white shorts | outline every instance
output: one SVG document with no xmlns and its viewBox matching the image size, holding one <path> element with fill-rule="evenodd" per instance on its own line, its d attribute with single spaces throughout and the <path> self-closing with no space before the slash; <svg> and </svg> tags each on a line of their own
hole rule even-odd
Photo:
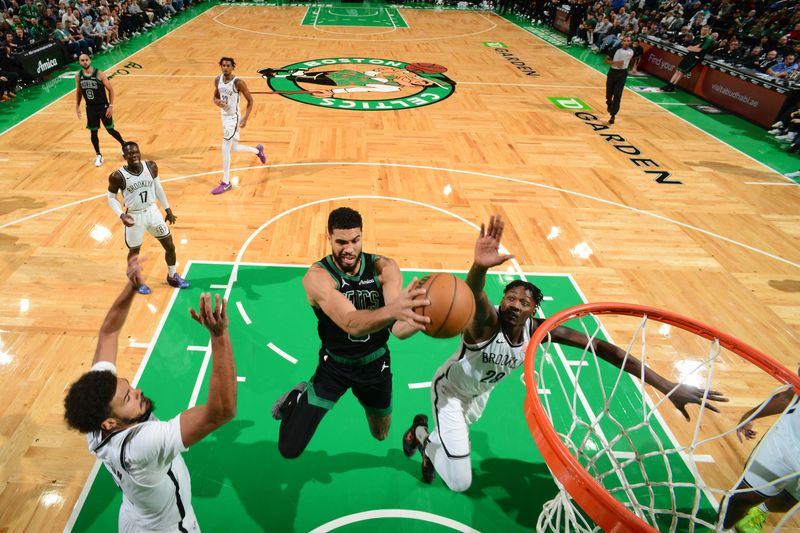
<svg viewBox="0 0 800 533">
<path fill-rule="evenodd" d="M 142 528 L 139 521 L 136 517 L 125 512 L 124 507 L 121 507 L 118 522 L 119 533 L 151 533 L 155 532 L 162 533 L 180 533 L 184 532 L 191 533 L 200 533 L 199 525 L 192 509 L 190 508 L 188 513 L 180 523 L 181 529 L 177 524 L 168 526 L 164 528 L 152 529 L 148 528 L 146 529 Z"/>
<path fill-rule="evenodd" d="M 469 426 L 480 418 L 489 396 L 489 391 L 473 398 L 465 398 L 456 393 L 452 388 L 443 373 L 437 373 L 431 389 L 433 412 L 435 420 L 434 439 L 441 444 L 448 458 L 461 458 L 470 456 Z"/>
<path fill-rule="evenodd" d="M 238 114 L 234 115 L 222 115 L 222 120 L 223 136 L 224 140 L 232 140 L 239 141 L 239 118 Z"/>
<path fill-rule="evenodd" d="M 762 439 L 754 451 L 751 464 L 744 477 L 744 481 L 760 494 L 769 497 L 775 496 L 785 490 L 796 499 L 800 500 L 800 444 L 797 440 L 791 426 L 792 414 L 785 414 Z M 776 482 L 775 481 L 792 474 L 795 476 Z"/>
<path fill-rule="evenodd" d="M 126 245 L 130 248 L 141 247 L 144 231 L 146 230 L 153 236 L 160 239 L 170 236 L 170 231 L 159 210 L 155 204 L 151 204 L 145 212 L 129 212 L 128 214 L 132 216 L 135 222 L 133 226 L 129 227 L 125 226 L 125 237 Z"/>
</svg>

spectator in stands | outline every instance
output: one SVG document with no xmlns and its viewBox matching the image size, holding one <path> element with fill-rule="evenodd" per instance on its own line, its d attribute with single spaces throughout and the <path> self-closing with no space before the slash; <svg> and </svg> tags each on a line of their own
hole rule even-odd
<svg viewBox="0 0 800 533">
<path fill-rule="evenodd" d="M 603 16 L 601 20 L 597 25 L 593 34 L 593 40 L 591 43 L 595 49 L 601 43 L 608 31 L 612 28 L 612 24 L 607 16 Z"/>
<path fill-rule="evenodd" d="M 0 50 L 0 71 L 4 72 L 10 83 L 9 90 L 15 93 L 17 88 L 20 84 L 23 86 L 27 86 L 33 83 L 33 77 L 21 68 L 12 58 L 12 50 L 8 47 L 2 47 Z"/>
<path fill-rule="evenodd" d="M 22 20 L 29 20 L 30 18 L 34 18 L 38 19 L 41 18 L 41 14 L 36 6 L 33 4 L 32 0 L 25 0 L 25 3 L 19 9 L 18 14 Z"/>
<path fill-rule="evenodd" d="M 795 55 L 792 53 L 788 53 L 784 58 L 783 62 L 777 63 L 765 71 L 770 75 L 777 78 L 785 78 L 787 74 L 797 69 L 798 65 L 795 61 Z"/>
<path fill-rule="evenodd" d="M 736 32 L 739 37 L 743 37 L 752 35 L 752 30 L 757 20 L 757 13 L 755 9 L 751 9 L 747 14 L 746 17 L 734 19 L 734 23 Z"/>
<path fill-rule="evenodd" d="M 69 28 L 70 24 L 74 24 L 76 26 L 80 26 L 80 12 L 76 9 L 71 9 L 67 8 L 67 9 L 62 17 L 62 22 L 65 28 Z"/>
<path fill-rule="evenodd" d="M 769 51 L 763 59 L 759 62 L 757 70 L 759 70 L 762 72 L 767 73 L 767 71 L 778 63 L 778 53 L 775 49 Z"/>
<path fill-rule="evenodd" d="M 45 21 L 49 21 L 50 27 L 55 28 L 57 20 L 60 20 L 54 10 L 50 7 L 45 7 L 42 17 L 42 23 L 44 24 Z"/>
<path fill-rule="evenodd" d="M 16 46 L 16 50 L 17 52 L 22 50 L 33 44 L 33 42 L 30 37 L 25 31 L 22 25 L 18 25 L 20 26 L 16 26 L 14 35 L 13 39 Z"/>
<path fill-rule="evenodd" d="M 89 42 L 90 49 L 94 51 L 98 51 L 105 48 L 101 48 L 101 44 L 98 39 L 94 32 L 91 15 L 84 17 L 80 26 L 79 30 L 85 40 Z"/>
<path fill-rule="evenodd" d="M 719 60 L 734 64 L 740 63 L 742 59 L 739 41 L 734 38 L 728 44 L 725 48 L 718 49 L 712 54 L 713 58 Z"/>
<path fill-rule="evenodd" d="M 71 39 L 68 31 L 64 29 L 61 21 L 57 21 L 56 25 L 56 29 L 53 34 L 52 38 L 54 42 L 62 44 L 66 49 L 69 59 L 76 59 L 81 52 L 79 44 Z"/>
<path fill-rule="evenodd" d="M 102 50 L 107 50 L 113 47 L 111 40 L 111 34 L 110 34 L 107 20 L 101 16 L 94 25 L 92 29 L 93 37 Z"/>
<path fill-rule="evenodd" d="M 788 54 L 793 53 L 793 47 L 788 41 L 788 37 L 784 35 L 779 38 L 777 44 L 774 48 L 777 50 L 780 57 L 784 57 Z"/>
<path fill-rule="evenodd" d="M 682 46 L 689 46 L 694 39 L 694 35 L 690 31 L 688 26 L 683 26 L 675 37 L 674 42 Z"/>
<path fill-rule="evenodd" d="M 638 36 L 634 36 L 632 39 L 632 43 L 631 47 L 634 53 L 630 63 L 631 74 L 635 75 L 639 75 L 638 66 L 640 61 L 643 56 L 643 51 L 644 51 Z"/>
<path fill-rule="evenodd" d="M 37 18 L 31 18 L 28 25 L 26 29 L 30 41 L 34 44 L 40 43 L 49 39 L 49 32 L 40 24 Z"/>
<path fill-rule="evenodd" d="M 676 35 L 684 24 L 684 20 L 677 8 L 676 8 L 663 17 L 660 22 L 663 33 L 669 37 Z"/>
<path fill-rule="evenodd" d="M 70 23 L 68 27 L 68 31 L 70 35 L 70 39 L 78 44 L 81 53 L 89 55 L 93 55 L 93 50 L 92 43 L 86 39 L 84 37 L 77 25 Z"/>
<path fill-rule="evenodd" d="M 762 48 L 756 44 L 750 51 L 742 60 L 742 66 L 749 69 L 754 70 L 759 70 L 759 65 L 762 60 Z"/>
</svg>

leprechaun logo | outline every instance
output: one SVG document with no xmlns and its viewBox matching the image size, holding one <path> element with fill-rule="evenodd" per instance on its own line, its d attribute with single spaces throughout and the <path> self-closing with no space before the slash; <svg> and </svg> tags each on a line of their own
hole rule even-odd
<svg viewBox="0 0 800 533">
<path fill-rule="evenodd" d="M 444 74 L 448 68 L 432 63 L 409 63 L 391 60 L 370 58 L 328 58 L 295 63 L 278 69 L 266 68 L 259 71 L 266 81 L 271 94 L 278 94 L 295 101 L 323 107 L 354 110 L 373 110 L 377 111 L 406 109 L 425 106 L 441 101 L 453 94 L 456 83 Z"/>
</svg>

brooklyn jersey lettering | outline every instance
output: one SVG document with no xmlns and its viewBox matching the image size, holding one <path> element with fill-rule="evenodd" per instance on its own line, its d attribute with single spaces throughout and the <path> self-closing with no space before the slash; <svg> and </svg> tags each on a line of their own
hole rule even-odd
<svg viewBox="0 0 800 533">
<path fill-rule="evenodd" d="M 341 293 L 359 310 L 370 310 L 385 306 L 381 285 L 375 266 L 376 255 L 362 252 L 360 269 L 358 273 L 352 276 L 346 274 L 339 269 L 330 255 L 315 263 L 325 269 L 337 283 L 337 290 Z M 319 306 L 314 306 L 314 312 L 318 319 L 318 333 L 324 350 L 337 356 L 355 359 L 365 356 L 384 346 L 389 338 L 389 327 L 362 337 L 352 337 L 332 321 Z"/>
<path fill-rule="evenodd" d="M 155 190 L 155 180 L 152 176 L 146 161 L 142 161 L 142 170 L 140 174 L 134 174 L 124 167 L 120 168 L 119 171 L 123 178 L 124 187 L 122 193 L 126 209 L 134 211 L 141 211 L 154 204 L 156 199 Z"/>
<path fill-rule="evenodd" d="M 526 348 L 530 339 L 533 326 L 533 322 L 529 319 L 524 326 L 522 342 L 517 345 L 512 344 L 505 335 L 500 327 L 491 339 L 476 345 L 465 343 L 462 335 L 461 344 L 458 350 L 443 366 L 447 380 L 455 391 L 467 398 L 474 397 L 489 391 L 501 380 L 505 378 L 524 362 Z"/>
<path fill-rule="evenodd" d="M 98 78 L 98 69 L 93 69 L 92 73 L 87 77 L 82 69 L 79 73 L 79 82 L 82 94 L 87 106 L 106 106 L 108 102 L 104 85 Z"/>
<path fill-rule="evenodd" d="M 240 94 L 235 87 L 235 83 L 238 78 L 234 76 L 227 84 L 224 80 L 224 76 L 220 75 L 217 80 L 217 88 L 224 106 L 221 108 L 221 114 L 224 116 L 238 115 L 239 111 L 239 96 Z"/>
</svg>

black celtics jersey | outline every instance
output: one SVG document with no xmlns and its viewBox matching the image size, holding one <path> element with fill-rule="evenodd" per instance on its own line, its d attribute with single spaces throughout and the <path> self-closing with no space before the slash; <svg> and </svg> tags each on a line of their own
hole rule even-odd
<svg viewBox="0 0 800 533">
<path fill-rule="evenodd" d="M 86 106 L 97 107 L 105 107 L 108 103 L 105 87 L 102 82 L 98 79 L 98 71 L 95 67 L 90 75 L 86 76 L 82 69 L 79 73 L 79 82 L 82 94 L 86 102 Z"/>
<path fill-rule="evenodd" d="M 329 272 L 337 284 L 337 290 L 341 293 L 359 310 L 370 310 L 384 306 L 384 300 L 381 286 L 375 264 L 377 255 L 362 252 L 359 271 L 354 275 L 348 275 L 341 271 L 334 262 L 331 254 L 316 263 Z M 355 360 L 376 354 L 379 350 L 384 350 L 389 337 L 389 327 L 362 337 L 352 337 L 327 316 L 319 306 L 314 306 L 314 311 L 318 319 L 318 332 L 324 351 L 335 359 L 351 359 Z"/>
</svg>

